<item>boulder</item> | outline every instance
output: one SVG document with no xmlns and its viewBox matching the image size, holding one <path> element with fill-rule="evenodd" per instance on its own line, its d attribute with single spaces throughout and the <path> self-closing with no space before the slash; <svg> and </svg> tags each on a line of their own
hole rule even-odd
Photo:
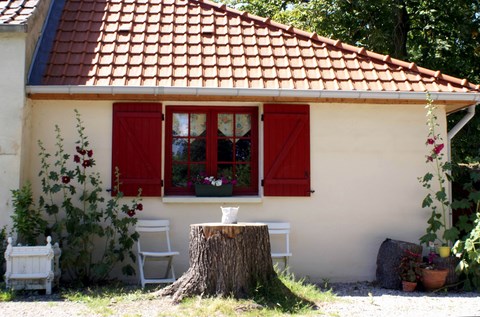
<svg viewBox="0 0 480 317">
<path fill-rule="evenodd" d="M 421 254 L 423 249 L 420 245 L 403 241 L 394 240 L 387 238 L 381 245 L 377 257 L 376 279 L 379 286 L 389 289 L 401 289 L 402 286 L 398 270 L 401 259 L 407 249 L 414 253 Z"/>
</svg>

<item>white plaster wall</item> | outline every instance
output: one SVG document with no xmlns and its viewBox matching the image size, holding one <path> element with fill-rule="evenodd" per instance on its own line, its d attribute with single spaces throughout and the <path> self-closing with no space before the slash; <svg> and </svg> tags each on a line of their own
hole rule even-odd
<svg viewBox="0 0 480 317">
<path fill-rule="evenodd" d="M 234 203 L 240 206 L 239 221 L 287 221 L 291 223 L 291 245 L 293 256 L 290 262 L 292 271 L 298 276 L 306 276 L 317 282 L 326 277 L 331 281 L 375 280 L 376 258 L 379 246 L 386 237 L 416 242 L 426 228 L 427 211 L 422 211 L 420 205 L 425 193 L 416 179 L 426 172 L 425 155 L 426 151 L 425 142 L 427 131 L 425 124 L 425 111 L 423 105 L 372 105 L 312 104 L 310 108 L 311 114 L 311 140 L 312 188 L 316 191 L 310 198 L 285 198 L 264 197 L 261 203 Z M 73 156 L 75 145 L 72 139 L 75 133 L 74 107 L 80 110 L 95 154 L 96 170 L 101 173 L 106 189 L 110 185 L 111 149 L 112 101 L 32 101 L 32 142 L 34 149 L 30 154 L 29 174 L 37 193 L 40 189 L 37 176 L 40 167 L 36 140 L 41 138 L 53 153 L 54 124 L 59 124 L 64 138 L 71 143 L 65 146 Z M 190 224 L 219 221 L 221 217 L 220 203 L 201 204 L 165 203 L 160 198 L 144 198 L 144 211 L 138 213 L 138 217 L 147 219 L 158 218 L 171 219 L 173 248 L 181 252 L 176 261 L 176 270 L 180 273 L 188 268 L 188 233 Z M 446 120 L 442 120 L 441 125 L 444 130 Z"/>
<path fill-rule="evenodd" d="M 0 77 L 0 91 L 1 95 L 0 102 L 0 205 L 0 226 L 10 225 L 11 221 L 10 217 L 12 209 L 11 204 L 11 195 L 10 190 L 18 188 L 20 184 L 20 168 L 21 154 L 23 106 L 25 102 L 24 92 L 25 66 L 25 34 L 20 34 L 0 33 L 0 67 L 2 75 Z"/>
</svg>

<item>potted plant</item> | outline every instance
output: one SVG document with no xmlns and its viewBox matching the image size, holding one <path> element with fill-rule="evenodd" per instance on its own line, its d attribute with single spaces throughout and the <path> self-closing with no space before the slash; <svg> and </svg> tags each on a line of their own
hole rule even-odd
<svg viewBox="0 0 480 317">
<path fill-rule="evenodd" d="M 406 248 L 405 253 L 400 260 L 399 271 L 399 275 L 402 282 L 402 289 L 406 292 L 410 292 L 414 291 L 420 278 L 420 273 L 421 255 L 413 252 L 407 249 Z"/>
<path fill-rule="evenodd" d="M 207 176 L 203 174 L 200 174 L 193 177 L 189 183 L 190 186 L 194 186 L 195 193 L 197 197 L 220 197 L 231 196 L 233 192 L 233 187 L 236 183 L 236 180 L 233 180 L 229 177 L 223 176 L 215 178 L 214 176 Z"/>
<path fill-rule="evenodd" d="M 435 252 L 433 246 L 428 256 L 428 264 L 421 268 L 422 283 L 426 291 L 432 291 L 440 288 L 445 285 L 448 273 L 448 269 L 438 268 L 434 263 L 434 259 L 438 256 Z"/>
</svg>

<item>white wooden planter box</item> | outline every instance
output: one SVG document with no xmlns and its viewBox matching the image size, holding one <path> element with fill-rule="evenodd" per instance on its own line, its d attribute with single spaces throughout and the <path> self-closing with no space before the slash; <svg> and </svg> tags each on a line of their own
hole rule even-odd
<svg viewBox="0 0 480 317">
<path fill-rule="evenodd" d="M 11 237 L 8 238 L 8 245 L 5 252 L 6 266 L 5 280 L 7 288 L 18 289 L 45 289 L 47 294 L 51 294 L 52 285 L 58 285 L 61 272 L 59 266 L 59 259 L 61 252 L 57 242 L 53 247 L 51 244 L 51 238 L 49 235 L 46 246 L 13 246 Z"/>
</svg>

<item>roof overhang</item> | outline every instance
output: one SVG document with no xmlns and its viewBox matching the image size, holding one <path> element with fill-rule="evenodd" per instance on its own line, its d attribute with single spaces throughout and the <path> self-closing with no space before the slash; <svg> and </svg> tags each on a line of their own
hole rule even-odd
<svg viewBox="0 0 480 317">
<path fill-rule="evenodd" d="M 310 90 L 282 89 L 221 88 L 189 87 L 169 87 L 147 86 L 136 87 L 126 86 L 72 86 L 62 85 L 60 86 L 27 86 L 26 91 L 29 98 L 39 100 L 140 100 L 149 101 L 156 100 L 160 101 L 169 100 L 194 101 L 204 100 L 219 101 L 248 101 L 271 102 L 325 102 L 348 103 L 378 103 L 415 104 L 424 104 L 426 100 L 426 92 L 405 92 L 383 91 L 379 92 L 369 91 Z M 448 114 L 480 102 L 480 93 L 468 92 L 430 92 L 430 96 L 436 103 L 445 105 Z"/>
<path fill-rule="evenodd" d="M 15 25 L 11 24 L 0 24 L 0 33 L 27 33 L 28 31 L 28 25 L 26 24 L 19 24 Z"/>
</svg>

